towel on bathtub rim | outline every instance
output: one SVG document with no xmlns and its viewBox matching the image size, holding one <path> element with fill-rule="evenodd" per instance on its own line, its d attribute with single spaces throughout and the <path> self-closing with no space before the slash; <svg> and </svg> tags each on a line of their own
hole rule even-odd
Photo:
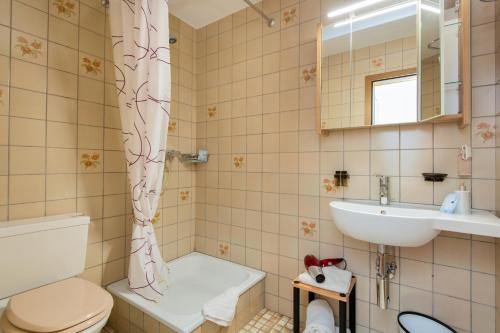
<svg viewBox="0 0 500 333">
<path fill-rule="evenodd" d="M 212 321 L 218 325 L 225 327 L 229 326 L 234 318 L 239 297 L 239 293 L 237 289 L 233 287 L 204 304 L 202 312 L 206 320 Z"/>
</svg>

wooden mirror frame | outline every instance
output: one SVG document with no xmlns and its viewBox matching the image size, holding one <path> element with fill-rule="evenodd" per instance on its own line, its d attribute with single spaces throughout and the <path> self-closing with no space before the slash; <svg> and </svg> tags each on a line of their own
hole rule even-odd
<svg viewBox="0 0 500 333">
<path fill-rule="evenodd" d="M 316 75 L 316 132 L 321 135 L 327 134 L 329 130 L 323 130 L 321 120 L 321 112 L 322 104 L 321 106 L 322 84 L 322 25 L 320 22 L 317 26 L 316 36 L 317 40 L 317 45 L 316 50 L 317 54 Z"/>
</svg>

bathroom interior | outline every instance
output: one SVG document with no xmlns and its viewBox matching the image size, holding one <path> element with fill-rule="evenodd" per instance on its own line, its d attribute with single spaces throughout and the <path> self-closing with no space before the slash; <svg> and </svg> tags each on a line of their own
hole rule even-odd
<svg viewBox="0 0 500 333">
<path fill-rule="evenodd" d="M 0 0 L 0 332 L 206 333 L 241 332 L 369 333 L 500 332 L 500 219 L 500 136 L 495 136 L 500 119 L 500 27 L 500 3 L 491 0 Z"/>
</svg>

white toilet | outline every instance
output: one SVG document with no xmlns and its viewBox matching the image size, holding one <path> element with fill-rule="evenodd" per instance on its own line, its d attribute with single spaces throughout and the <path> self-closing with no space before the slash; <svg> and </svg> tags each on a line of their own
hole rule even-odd
<svg viewBox="0 0 500 333">
<path fill-rule="evenodd" d="M 84 271 L 89 221 L 88 216 L 60 215 L 41 218 L 20 220 L 0 223 L 0 333 L 19 333 L 50 332 L 67 333 L 80 332 L 89 333 L 100 332 L 107 322 L 113 306 L 113 300 L 110 294 L 99 286 L 75 276 Z"/>
</svg>

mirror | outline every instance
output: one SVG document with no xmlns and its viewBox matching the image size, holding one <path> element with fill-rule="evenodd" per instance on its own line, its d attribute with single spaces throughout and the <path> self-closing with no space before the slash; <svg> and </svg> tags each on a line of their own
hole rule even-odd
<svg viewBox="0 0 500 333">
<path fill-rule="evenodd" d="M 420 44 L 421 66 L 420 70 L 421 82 L 421 120 L 429 119 L 441 115 L 441 82 L 440 78 L 441 74 L 440 63 L 440 17 L 439 12 L 434 12 L 427 10 L 422 10 L 421 15 L 421 40 Z M 432 8 L 439 8 L 439 0 L 433 0 L 428 3 L 435 1 Z"/>
<path fill-rule="evenodd" d="M 318 126 L 320 130 L 411 123 L 461 118 L 467 104 L 463 101 L 466 84 L 461 76 L 464 70 L 460 56 L 461 50 L 470 48 L 464 38 L 465 19 L 464 8 L 457 0 L 354 0 L 349 5 L 337 4 L 328 15 L 328 24 L 321 26 L 319 31 L 318 58 L 321 71 L 318 77 L 319 93 Z"/>
</svg>

